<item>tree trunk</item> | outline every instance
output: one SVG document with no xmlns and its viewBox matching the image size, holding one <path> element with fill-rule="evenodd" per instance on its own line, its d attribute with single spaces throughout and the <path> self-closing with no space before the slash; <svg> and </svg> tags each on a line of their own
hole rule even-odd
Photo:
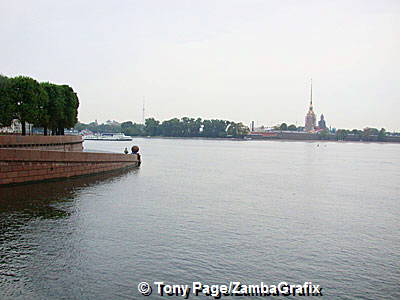
<svg viewBox="0 0 400 300">
<path fill-rule="evenodd" d="M 26 126 L 25 121 L 21 120 L 22 135 L 25 136 L 26 134 Z"/>
</svg>

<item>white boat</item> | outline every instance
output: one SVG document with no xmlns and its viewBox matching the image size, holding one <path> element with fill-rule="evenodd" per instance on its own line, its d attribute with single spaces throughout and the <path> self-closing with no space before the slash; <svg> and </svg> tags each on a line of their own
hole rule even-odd
<svg viewBox="0 0 400 300">
<path fill-rule="evenodd" d="M 110 141 L 132 141 L 132 137 L 126 135 L 122 133 L 103 133 L 101 134 L 87 135 L 83 136 L 83 139 L 86 140 L 91 140 Z"/>
</svg>

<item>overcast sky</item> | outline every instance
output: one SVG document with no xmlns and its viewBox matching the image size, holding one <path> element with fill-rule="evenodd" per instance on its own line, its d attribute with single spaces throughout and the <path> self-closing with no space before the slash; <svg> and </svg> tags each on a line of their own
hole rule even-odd
<svg viewBox="0 0 400 300">
<path fill-rule="evenodd" d="M 384 127 L 390 130 L 400 130 L 400 0 L 329 1 L 210 0 L 108 0 L 85 1 L 79 0 L 58 1 L 52 0 L 0 0 L 0 72 L 6 76 L 27 75 L 42 81 L 70 84 L 80 97 L 79 120 L 86 122 L 96 120 L 141 121 L 143 96 L 146 103 L 146 117 L 152 116 L 161 120 L 183 116 L 226 119 L 247 123 L 254 119 L 258 124 L 273 125 L 283 122 L 303 125 L 309 101 L 309 80 L 313 78 L 315 111 L 319 115 L 323 112 L 329 126 L 340 128 Z"/>
</svg>

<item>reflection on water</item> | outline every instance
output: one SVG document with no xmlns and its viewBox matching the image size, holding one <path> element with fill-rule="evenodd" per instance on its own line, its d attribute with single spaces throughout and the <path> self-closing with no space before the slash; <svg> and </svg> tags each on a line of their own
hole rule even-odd
<svg viewBox="0 0 400 300">
<path fill-rule="evenodd" d="M 239 280 L 250 284 L 262 281 L 272 284 L 285 280 L 294 283 L 312 281 L 322 286 L 326 299 L 400 299 L 397 285 L 400 280 L 400 201 L 399 145 L 335 143 L 291 142 L 254 142 L 198 140 L 134 139 L 140 145 L 144 160 L 142 168 L 114 176 L 110 174 L 13 187 L 0 188 L 0 299 L 141 299 L 136 287 L 139 282 L 160 280 L 176 284 L 190 284 L 195 281 L 212 284 Z M 86 141 L 85 148 L 91 150 L 121 152 L 133 142 L 122 143 Z M 164 299 L 152 294 L 151 299 Z"/>
<path fill-rule="evenodd" d="M 101 184 L 108 184 L 120 180 L 125 176 L 139 172 L 139 169 L 133 169 L 99 174 L 89 176 L 30 184 L 0 187 L 0 294 L 12 299 L 18 297 L 34 299 L 35 295 L 34 291 L 25 290 L 27 284 L 33 280 L 30 273 L 26 278 L 25 270 L 29 269 L 31 264 L 41 267 L 50 257 L 45 259 L 37 256 L 56 255 L 62 255 L 64 246 L 69 236 L 68 231 L 73 228 L 62 227 L 62 235 L 58 236 L 58 247 L 51 243 L 45 242 L 41 245 L 41 238 L 44 242 L 46 238 L 46 231 L 51 231 L 53 226 L 62 226 L 63 222 L 57 221 L 70 217 L 74 209 L 74 202 L 80 193 L 84 193 L 91 187 Z M 34 236 L 43 235 L 40 239 L 35 241 Z M 46 221 L 45 228 L 37 225 Z M 51 252 L 44 248 L 54 246 Z"/>
<path fill-rule="evenodd" d="M 9 214 L 15 214 L 20 218 L 24 218 L 24 221 L 37 217 L 44 218 L 59 218 L 67 216 L 67 212 L 56 208 L 51 204 L 66 201 L 72 201 L 77 193 L 81 192 L 84 188 L 101 183 L 106 183 L 110 181 L 116 180 L 130 172 L 138 172 L 138 168 L 130 171 L 126 170 L 111 172 L 88 176 L 50 181 L 41 182 L 39 183 L 0 187 L 0 212 L 5 219 L 6 216 L 13 220 L 17 219 L 15 215 L 11 218 Z M 3 217 L 0 221 L 3 226 Z"/>
</svg>

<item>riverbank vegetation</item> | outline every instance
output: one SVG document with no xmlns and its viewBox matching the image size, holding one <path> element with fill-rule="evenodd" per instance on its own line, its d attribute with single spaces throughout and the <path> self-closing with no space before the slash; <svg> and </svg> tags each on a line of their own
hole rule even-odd
<svg viewBox="0 0 400 300">
<path fill-rule="evenodd" d="M 322 140 L 340 140 L 377 141 L 384 141 L 388 133 L 384 128 L 379 129 L 366 127 L 363 130 L 357 129 L 350 130 L 346 129 L 335 129 L 329 130 L 328 128 L 318 131 L 319 138 Z M 288 126 L 286 123 L 282 123 L 282 124 L 274 126 L 274 130 L 289 131 L 303 131 L 304 127 L 297 127 L 293 124 Z M 392 133 L 393 136 L 397 135 L 396 133 Z"/>
<path fill-rule="evenodd" d="M 239 138 L 249 134 L 249 128 L 241 123 L 237 123 L 232 121 L 214 119 L 210 120 L 206 120 L 184 117 L 180 119 L 176 118 L 163 121 L 162 122 L 153 118 L 149 118 L 145 120 L 145 124 L 139 124 L 129 121 L 121 123 L 113 121 L 108 121 L 104 124 L 98 124 L 96 121 L 88 124 L 78 123 L 75 127 L 76 130 L 89 130 L 96 133 L 111 132 L 122 132 L 127 135 L 134 136 L 154 136 L 177 137 L 206 137 L 219 138 L 232 137 Z"/>
<path fill-rule="evenodd" d="M 26 135 L 26 123 L 34 124 L 33 126 L 43 128 L 44 135 L 50 134 L 55 135 L 64 135 L 64 128 L 73 128 L 77 121 L 79 102 L 78 96 L 70 86 L 66 85 L 59 85 L 47 82 L 39 82 L 32 78 L 24 76 L 19 76 L 12 78 L 0 75 L 0 127 L 10 126 L 13 121 L 18 119 L 22 126 L 22 135 Z"/>
<path fill-rule="evenodd" d="M 335 133 L 337 140 L 345 140 L 351 138 L 356 139 L 362 141 L 384 141 L 387 134 L 386 130 L 383 127 L 379 130 L 375 128 L 371 128 L 367 127 L 362 130 L 356 129 L 351 130 L 341 129 L 337 130 Z"/>
</svg>

